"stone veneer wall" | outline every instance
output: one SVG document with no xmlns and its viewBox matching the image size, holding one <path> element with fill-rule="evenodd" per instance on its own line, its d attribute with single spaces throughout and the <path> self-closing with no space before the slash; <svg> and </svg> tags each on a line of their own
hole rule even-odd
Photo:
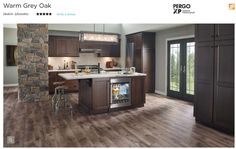
<svg viewBox="0 0 236 149">
<path fill-rule="evenodd" d="M 17 24 L 18 54 L 18 75 L 19 89 L 19 93 L 18 98 L 22 101 L 32 101 L 47 100 L 49 95 L 48 94 L 48 25 L 44 24 Z"/>
</svg>

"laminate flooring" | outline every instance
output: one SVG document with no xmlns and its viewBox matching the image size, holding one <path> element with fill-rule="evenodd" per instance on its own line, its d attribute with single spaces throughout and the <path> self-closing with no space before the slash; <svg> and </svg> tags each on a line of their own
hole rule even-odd
<svg viewBox="0 0 236 149">
<path fill-rule="evenodd" d="M 56 117 L 53 113 L 51 109 L 50 101 L 32 102 L 21 102 L 17 101 L 17 96 L 18 92 L 16 87 L 8 87 L 4 89 L 4 146 L 7 147 L 234 147 L 234 137 L 220 132 L 195 122 L 195 118 L 193 116 L 193 104 L 179 100 L 166 98 L 166 97 L 155 94 L 146 94 L 146 103 L 144 107 L 102 114 L 90 115 L 79 109 L 77 102 L 77 94 L 69 94 L 70 100 L 73 106 L 73 114 L 72 118 L 69 111 L 62 111 Z"/>
</svg>

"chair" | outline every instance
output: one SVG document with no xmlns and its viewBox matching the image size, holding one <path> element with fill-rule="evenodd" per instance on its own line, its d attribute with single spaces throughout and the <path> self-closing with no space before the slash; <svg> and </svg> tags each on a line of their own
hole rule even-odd
<svg viewBox="0 0 236 149">
<path fill-rule="evenodd" d="M 52 107 L 53 113 L 54 111 L 56 115 L 58 114 L 59 110 L 63 108 L 64 109 L 69 108 L 71 113 L 71 117 L 72 115 L 72 106 L 68 100 L 68 93 L 67 95 L 66 90 L 69 88 L 64 85 L 66 83 L 64 82 L 55 82 L 52 84 L 58 87 L 55 87 L 55 91 L 54 94 L 52 98 Z"/>
</svg>

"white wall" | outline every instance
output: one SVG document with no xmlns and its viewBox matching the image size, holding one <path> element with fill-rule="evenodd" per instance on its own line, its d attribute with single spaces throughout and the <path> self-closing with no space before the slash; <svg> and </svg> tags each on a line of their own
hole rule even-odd
<svg viewBox="0 0 236 149">
<path fill-rule="evenodd" d="M 4 33 L 3 37 L 4 35 L 3 41 L 4 39 L 4 57 L 3 55 L 4 59 L 4 85 L 9 84 L 7 85 L 12 84 L 18 84 L 18 76 L 17 67 L 15 66 L 6 66 L 6 45 L 17 45 L 17 29 L 15 28 L 4 28 Z"/>
<path fill-rule="evenodd" d="M 155 88 L 156 92 L 162 94 L 166 95 L 167 91 L 167 40 L 176 39 L 186 38 L 190 37 L 194 37 L 194 25 L 188 25 L 180 27 L 165 30 L 156 32 L 156 77 Z"/>
</svg>

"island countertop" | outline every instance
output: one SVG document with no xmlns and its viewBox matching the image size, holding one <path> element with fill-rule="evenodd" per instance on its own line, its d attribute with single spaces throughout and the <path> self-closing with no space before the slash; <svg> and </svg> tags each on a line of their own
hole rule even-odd
<svg viewBox="0 0 236 149">
<path fill-rule="evenodd" d="M 59 73 L 58 75 L 66 80 L 74 80 L 85 79 L 100 78 L 106 78 L 121 77 L 130 77 L 141 76 L 145 76 L 147 75 L 143 73 L 139 73 L 135 72 L 137 73 L 127 74 L 122 74 L 118 72 L 105 72 L 107 73 L 94 74 L 90 74 L 80 73 L 76 75 L 75 73 Z"/>
</svg>

